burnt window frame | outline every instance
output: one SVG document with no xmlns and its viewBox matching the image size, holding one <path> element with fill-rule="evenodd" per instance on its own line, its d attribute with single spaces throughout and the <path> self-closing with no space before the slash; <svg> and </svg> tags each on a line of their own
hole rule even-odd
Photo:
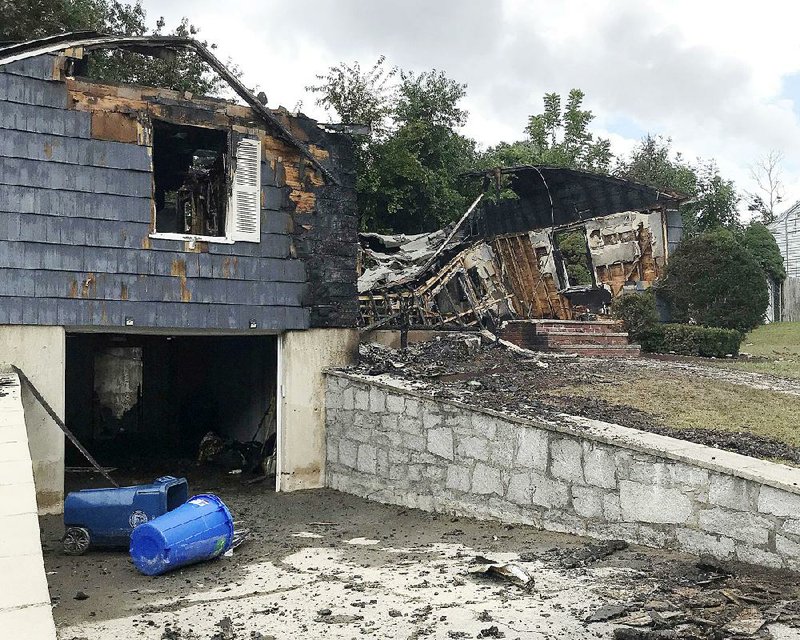
<svg viewBox="0 0 800 640">
<path fill-rule="evenodd" d="M 206 126 L 192 123 L 178 122 L 162 117 L 152 117 L 149 124 L 152 152 L 151 161 L 152 181 L 151 230 L 149 238 L 181 241 L 190 243 L 201 242 L 231 244 L 238 242 L 260 242 L 260 219 L 256 221 L 256 230 L 248 234 L 242 234 L 236 202 L 237 188 L 237 159 L 243 142 L 249 142 L 251 150 L 256 149 L 256 184 L 250 186 L 250 191 L 256 190 L 257 195 L 256 212 L 254 216 L 259 219 L 261 211 L 261 187 L 260 183 L 261 165 L 261 140 L 256 137 L 242 135 L 228 128 Z M 220 235 L 211 235 L 180 231 L 167 231 L 159 230 L 158 219 L 158 193 L 156 178 L 156 129 L 159 125 L 155 123 L 162 123 L 171 127 L 206 130 L 222 133 L 225 137 L 225 144 L 221 146 L 220 156 L 223 160 L 224 181 L 223 192 L 224 211 L 220 225 Z"/>
</svg>

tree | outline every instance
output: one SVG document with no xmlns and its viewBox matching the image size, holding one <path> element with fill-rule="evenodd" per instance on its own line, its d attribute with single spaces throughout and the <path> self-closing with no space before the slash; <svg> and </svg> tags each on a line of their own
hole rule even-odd
<svg viewBox="0 0 800 640">
<path fill-rule="evenodd" d="M 566 107 L 562 110 L 562 100 L 560 94 L 550 93 L 543 95 L 543 113 L 530 116 L 525 131 L 527 139 L 512 143 L 502 142 L 486 151 L 480 163 L 487 168 L 528 164 L 537 164 L 571 168 L 604 173 L 608 172 L 613 158 L 609 140 L 595 136 L 588 129 L 594 118 L 593 112 L 582 108 L 585 95 L 580 89 L 572 89 L 568 95 Z"/>
<path fill-rule="evenodd" d="M 740 226 L 737 209 L 739 198 L 732 181 L 722 178 L 715 162 L 698 159 L 695 164 L 689 164 L 679 152 L 673 152 L 671 138 L 647 134 L 640 142 L 628 158 L 619 160 L 614 170 L 615 176 L 639 182 L 666 192 L 676 192 L 687 196 L 692 199 L 680 207 L 686 235 L 690 235 L 720 227 L 736 230 Z"/>
<path fill-rule="evenodd" d="M 569 281 L 570 286 L 592 284 L 591 266 L 587 254 L 586 233 L 582 228 L 560 232 L 557 236 L 558 247 L 562 257 Z"/>
<path fill-rule="evenodd" d="M 633 150 L 627 159 L 619 159 L 613 173 L 618 177 L 639 182 L 663 191 L 671 191 L 689 195 L 695 193 L 697 178 L 696 173 L 679 152 L 672 153 L 672 139 L 663 136 L 647 134 Z"/>
<path fill-rule="evenodd" d="M 0 41 L 21 41 L 69 31 L 92 30 L 116 35 L 139 36 L 148 34 L 147 17 L 140 1 L 130 4 L 116 0 L 0 0 Z M 102 82 L 116 82 L 157 86 L 204 95 L 214 95 L 227 86 L 194 52 L 178 52 L 173 56 L 162 59 L 122 50 L 95 51 L 89 59 L 88 76 Z M 159 17 L 151 35 L 195 36 L 199 31 L 184 18 L 172 32 L 165 31 L 165 20 Z M 202 42 L 213 49 L 215 45 Z"/>
<path fill-rule="evenodd" d="M 741 243 L 757 261 L 765 275 L 777 282 L 782 282 L 786 277 L 784 261 L 774 236 L 764 224 L 757 222 L 752 222 L 744 231 L 741 238 Z"/>
<path fill-rule="evenodd" d="M 389 120 L 393 112 L 396 99 L 396 86 L 391 82 L 398 72 L 396 67 L 386 68 L 385 63 L 385 56 L 380 56 L 368 71 L 363 71 L 358 61 L 351 64 L 341 63 L 329 68 L 327 73 L 315 76 L 319 84 L 306 86 L 306 90 L 318 96 L 314 102 L 327 110 L 333 110 L 341 122 L 351 124 L 361 124 L 369 127 L 373 138 L 382 139 L 388 132 Z"/>
<path fill-rule="evenodd" d="M 740 228 L 738 209 L 739 196 L 736 191 L 734 183 L 721 177 L 715 161 L 698 161 L 694 168 L 697 178 L 693 201 L 686 203 L 682 208 L 683 221 L 689 233 L 706 231 L 722 227 L 734 231 Z"/>
<path fill-rule="evenodd" d="M 765 225 L 771 222 L 776 218 L 776 207 L 783 201 L 784 193 L 784 187 L 782 179 L 782 163 L 784 156 L 781 151 L 773 149 L 756 161 L 750 168 L 750 176 L 755 185 L 755 190 L 745 192 L 749 210 L 760 214 Z"/>
<path fill-rule="evenodd" d="M 692 321 L 706 326 L 735 329 L 744 335 L 762 323 L 768 303 L 767 283 L 759 263 L 729 230 L 720 228 L 684 239 L 669 261 L 664 279 L 657 285 L 658 291 L 667 301 L 675 321 L 684 323 Z"/>
<path fill-rule="evenodd" d="M 417 233 L 437 229 L 460 216 L 468 205 L 469 192 L 462 186 L 459 174 L 474 166 L 475 142 L 458 133 L 468 114 L 459 106 L 467 87 L 449 78 L 442 72 L 434 70 L 417 74 L 385 66 L 385 58 L 381 57 L 366 73 L 357 62 L 351 65 L 342 63 L 317 76 L 320 83 L 306 88 L 317 95 L 316 104 L 335 111 L 341 121 L 370 124 L 371 134 L 357 138 L 357 190 L 361 228 L 366 230 Z M 400 82 L 391 82 L 397 76 Z"/>
<path fill-rule="evenodd" d="M 0 41 L 12 42 L 29 40 L 59 33 L 86 29 L 99 31 L 104 28 L 107 15 L 107 3 L 103 0 L 0 0 Z"/>
<path fill-rule="evenodd" d="M 360 207 L 365 226 L 405 233 L 417 233 L 435 230 L 458 218 L 468 206 L 468 196 L 461 188 L 459 176 L 474 165 L 475 143 L 457 132 L 466 119 L 466 112 L 458 106 L 466 91 L 466 86 L 448 78 L 442 72 L 434 70 L 418 74 L 402 72 L 393 117 L 393 129 L 389 137 L 374 149 L 371 179 L 360 194 Z"/>
</svg>

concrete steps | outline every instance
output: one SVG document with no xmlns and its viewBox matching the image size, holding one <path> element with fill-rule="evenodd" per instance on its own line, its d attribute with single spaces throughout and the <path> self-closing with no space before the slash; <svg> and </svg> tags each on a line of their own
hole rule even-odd
<svg viewBox="0 0 800 640">
<path fill-rule="evenodd" d="M 586 356 L 627 357 L 638 357 L 640 353 L 639 345 L 629 343 L 628 334 L 622 330 L 621 322 L 607 320 L 587 321 L 531 320 L 506 322 L 502 330 L 502 338 L 524 348 L 541 351 L 575 353 Z"/>
</svg>

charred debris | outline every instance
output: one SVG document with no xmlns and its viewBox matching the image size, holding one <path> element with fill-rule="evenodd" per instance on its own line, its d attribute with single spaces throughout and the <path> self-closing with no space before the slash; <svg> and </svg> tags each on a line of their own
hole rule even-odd
<svg viewBox="0 0 800 640">
<path fill-rule="evenodd" d="M 611 300 L 626 290 L 647 289 L 663 272 L 671 249 L 680 241 L 682 227 L 677 208 L 686 198 L 625 180 L 571 169 L 539 166 L 522 166 L 471 175 L 483 179 L 484 191 L 456 223 L 432 233 L 411 236 L 360 233 L 359 303 L 362 332 L 378 328 L 488 330 L 495 332 L 503 321 L 536 319 L 581 320 L 608 314 Z M 562 247 L 568 240 L 573 248 L 569 255 Z"/>
</svg>

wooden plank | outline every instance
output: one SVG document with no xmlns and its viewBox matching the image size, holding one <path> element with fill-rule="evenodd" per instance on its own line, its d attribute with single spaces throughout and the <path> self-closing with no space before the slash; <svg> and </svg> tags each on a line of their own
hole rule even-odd
<svg viewBox="0 0 800 640">
<path fill-rule="evenodd" d="M 126 113 L 117 113 L 105 111 L 93 111 L 91 115 L 91 136 L 95 139 L 125 143 L 137 143 L 140 137 L 139 132 L 139 124 L 135 116 L 130 115 Z"/>
</svg>

